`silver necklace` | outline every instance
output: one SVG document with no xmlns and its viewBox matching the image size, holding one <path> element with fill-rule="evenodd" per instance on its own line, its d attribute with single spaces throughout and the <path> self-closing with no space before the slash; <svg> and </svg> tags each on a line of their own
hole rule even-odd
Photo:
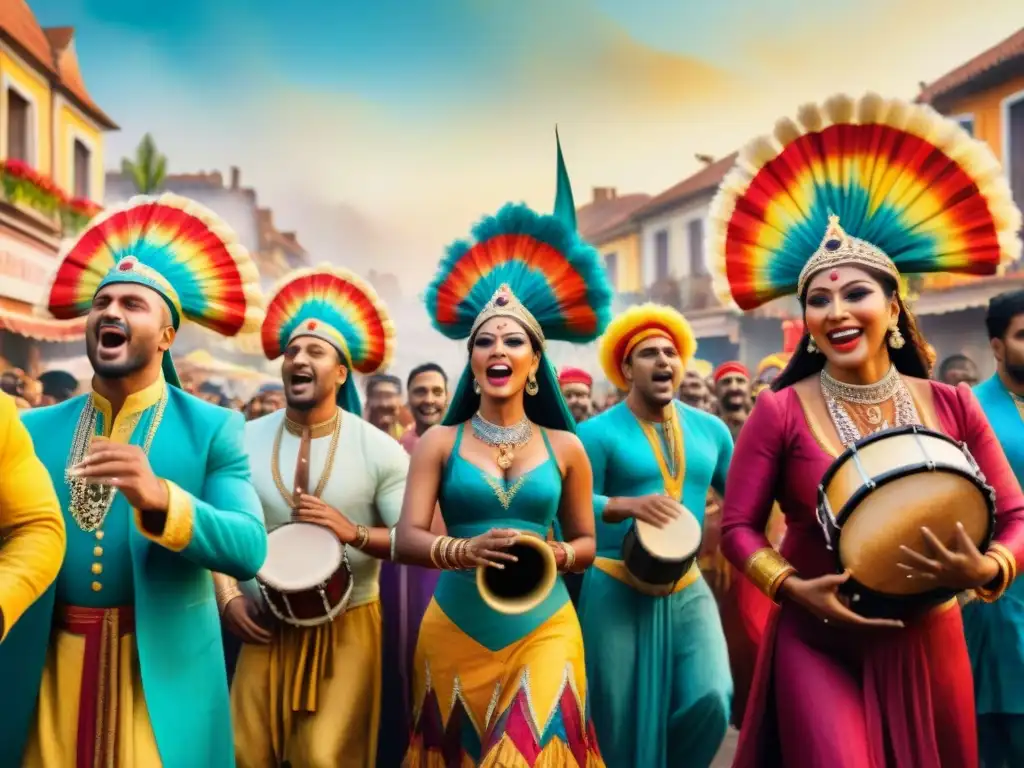
<svg viewBox="0 0 1024 768">
<path fill-rule="evenodd" d="M 877 426 L 873 431 L 921 423 L 912 396 L 895 367 L 891 365 L 885 376 L 877 382 L 867 385 L 856 385 L 840 382 L 822 369 L 820 376 L 821 389 L 830 417 L 844 447 L 852 444 L 864 437 L 842 403 L 847 403 L 866 406 L 877 411 Z M 890 425 L 882 416 L 881 405 L 891 400 L 894 404 L 895 425 Z"/>
<path fill-rule="evenodd" d="M 471 426 L 476 437 L 487 445 L 498 449 L 497 465 L 503 470 L 509 469 L 513 463 L 515 450 L 528 442 L 532 436 L 532 425 L 526 417 L 514 424 L 507 426 L 492 424 L 477 413 L 471 418 Z"/>
</svg>

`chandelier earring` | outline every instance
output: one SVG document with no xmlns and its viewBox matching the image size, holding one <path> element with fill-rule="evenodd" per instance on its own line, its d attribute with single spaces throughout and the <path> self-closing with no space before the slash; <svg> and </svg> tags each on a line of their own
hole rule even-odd
<svg viewBox="0 0 1024 768">
<path fill-rule="evenodd" d="M 817 353 L 819 350 L 813 338 L 809 336 L 807 346 L 806 344 L 806 349 L 808 353 L 813 354 Z"/>
<path fill-rule="evenodd" d="M 472 385 L 474 393 L 478 395 L 481 393 L 481 389 L 480 385 L 478 381 L 474 379 L 473 381 L 473 385 Z"/>
<path fill-rule="evenodd" d="M 905 344 L 905 339 L 897 325 L 894 323 L 889 329 L 888 344 L 891 348 L 897 350 L 903 348 Z"/>
<path fill-rule="evenodd" d="M 530 372 L 525 389 L 526 395 L 534 396 L 539 392 L 539 385 L 537 381 L 535 373 Z"/>
</svg>

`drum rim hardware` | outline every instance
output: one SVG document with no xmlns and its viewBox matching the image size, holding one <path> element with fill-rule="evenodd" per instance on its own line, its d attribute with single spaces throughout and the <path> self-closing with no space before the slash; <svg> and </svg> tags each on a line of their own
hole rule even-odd
<svg viewBox="0 0 1024 768">
<path fill-rule="evenodd" d="M 980 490 L 988 503 L 987 530 L 980 548 L 984 549 L 994 536 L 996 495 L 994 488 L 989 485 L 965 442 L 920 425 L 906 425 L 876 432 L 862 438 L 849 446 L 833 460 L 818 486 L 817 519 L 824 533 L 826 549 L 834 555 L 836 573 L 843 573 L 845 569 L 840 558 L 839 546 L 842 529 L 848 517 L 873 491 L 901 478 L 940 470 L 966 479 Z M 913 466 L 904 465 L 896 469 L 883 472 L 872 478 L 868 476 L 858 457 L 860 450 L 870 443 L 900 434 L 913 434 L 926 461 Z M 841 587 L 853 602 L 860 602 L 863 597 L 870 597 L 894 607 L 918 603 L 924 606 L 938 604 L 955 596 L 955 592 L 939 588 L 918 594 L 898 595 L 878 592 L 863 585 L 853 577 Z M 837 515 L 827 495 L 827 488 L 845 461 L 852 458 L 863 482 L 846 500 Z M 961 449 L 975 473 L 968 472 L 959 467 L 936 461 L 931 457 L 923 440 L 924 435 L 942 440 Z"/>
<path fill-rule="evenodd" d="M 298 590 L 287 591 L 277 586 L 258 573 L 255 579 L 265 603 L 273 615 L 283 623 L 298 627 L 314 627 L 329 623 L 344 613 L 349 606 L 354 588 L 353 573 L 348 555 L 348 546 L 341 543 L 341 560 L 339 568 L 344 570 L 348 577 L 345 589 L 337 605 L 332 607 L 327 596 L 326 589 L 337 572 L 337 568 L 324 580 L 317 584 Z M 316 591 L 320 598 L 326 614 L 310 619 L 302 619 L 295 616 L 288 595 L 306 592 L 312 589 Z M 287 609 L 287 615 L 280 611 L 268 594 L 268 586 L 282 600 Z M 314 525 L 297 521 L 290 521 L 275 529 L 294 524 Z"/>
</svg>

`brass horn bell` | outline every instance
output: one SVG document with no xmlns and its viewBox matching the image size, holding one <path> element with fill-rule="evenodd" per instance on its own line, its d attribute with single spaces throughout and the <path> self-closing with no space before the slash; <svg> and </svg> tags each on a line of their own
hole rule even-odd
<svg viewBox="0 0 1024 768">
<path fill-rule="evenodd" d="M 495 611 L 509 615 L 526 613 L 543 602 L 554 586 L 557 578 L 557 569 L 554 554 L 548 543 L 535 534 L 520 532 L 516 542 L 507 551 L 518 558 L 518 562 L 506 562 L 504 568 L 478 565 L 476 575 L 477 588 L 484 602 Z"/>
</svg>

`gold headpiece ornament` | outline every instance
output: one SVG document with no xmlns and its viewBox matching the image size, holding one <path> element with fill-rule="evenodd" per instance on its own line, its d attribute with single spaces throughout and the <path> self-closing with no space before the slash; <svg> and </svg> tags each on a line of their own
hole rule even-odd
<svg viewBox="0 0 1024 768">
<path fill-rule="evenodd" d="M 544 336 L 542 328 L 534 316 L 513 294 L 508 284 L 501 284 L 476 318 L 470 332 L 469 338 L 472 339 L 481 326 L 490 319 L 497 317 L 506 317 L 518 321 L 534 336 L 539 343 L 544 344 Z"/>
<path fill-rule="evenodd" d="M 802 297 L 810 277 L 825 269 L 843 266 L 863 266 L 882 271 L 890 275 L 898 282 L 900 275 L 893 261 L 879 248 L 864 240 L 847 235 L 840 225 L 838 216 L 830 215 L 827 229 L 818 249 L 807 262 L 799 274 L 797 295 Z"/>
</svg>

